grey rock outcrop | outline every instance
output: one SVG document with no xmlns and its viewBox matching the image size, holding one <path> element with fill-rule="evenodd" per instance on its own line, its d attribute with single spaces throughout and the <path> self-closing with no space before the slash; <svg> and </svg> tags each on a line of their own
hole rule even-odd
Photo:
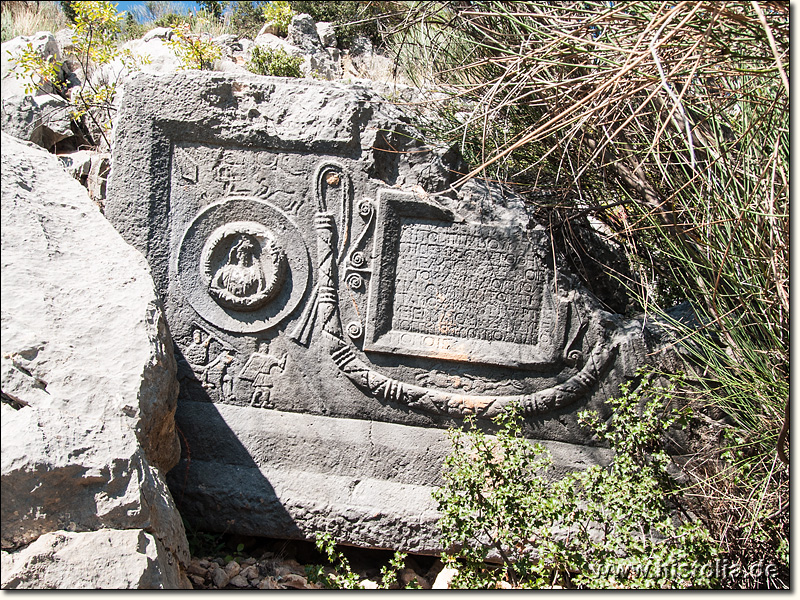
<svg viewBox="0 0 800 600">
<path fill-rule="evenodd" d="M 145 33 L 142 38 L 142 42 L 146 43 L 154 39 L 170 40 L 172 38 L 173 32 L 171 28 L 167 27 L 157 27 Z"/>
<path fill-rule="evenodd" d="M 339 78 L 342 72 L 340 62 L 339 51 L 334 47 L 326 48 L 321 40 L 314 20 L 307 13 L 294 16 L 288 28 L 288 34 L 286 40 L 268 32 L 261 33 L 255 40 L 255 45 L 272 49 L 279 49 L 293 56 L 298 56 L 303 58 L 301 70 L 305 76 L 311 75 L 315 77 L 330 80 Z"/>
<path fill-rule="evenodd" d="M 2 131 L 17 138 L 30 142 L 49 150 L 55 148 L 57 144 L 75 136 L 78 132 L 73 130 L 70 105 L 65 99 L 53 94 L 43 94 L 34 96 L 22 95 L 15 95 L 3 98 L 2 113 Z"/>
<path fill-rule="evenodd" d="M 329 49 L 337 47 L 337 42 L 334 24 L 330 22 L 316 22 L 316 30 L 321 43 L 324 47 Z"/>
<path fill-rule="evenodd" d="M 405 85 L 409 83 L 407 79 L 397 72 L 397 66 L 393 60 L 376 51 L 370 39 L 364 36 L 357 36 L 354 40 L 343 64 L 345 76 L 360 79 L 364 79 L 378 83 L 391 83 Z"/>
<path fill-rule="evenodd" d="M 163 476 L 178 460 L 179 447 L 173 418 L 177 393 L 172 345 L 146 262 L 139 253 L 123 242 L 89 199 L 85 189 L 65 172 L 56 156 L 2 134 L 2 476 L 2 587 L 174 587 L 188 585 L 180 566 L 189 560 L 185 531 Z M 114 565 L 101 575 L 90 571 L 97 564 Z"/>
</svg>

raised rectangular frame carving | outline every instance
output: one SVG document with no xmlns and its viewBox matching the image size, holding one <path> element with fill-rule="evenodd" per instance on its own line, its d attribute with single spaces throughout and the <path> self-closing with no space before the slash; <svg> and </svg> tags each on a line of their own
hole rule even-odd
<svg viewBox="0 0 800 600">
<path fill-rule="evenodd" d="M 536 368 L 555 363 L 561 355 L 563 341 L 559 335 L 552 337 L 553 321 L 544 323 L 540 320 L 536 344 L 523 344 L 501 340 L 490 340 L 408 331 L 394 328 L 392 324 L 400 238 L 403 224 L 412 220 L 424 220 L 430 223 L 441 222 L 443 228 L 455 225 L 488 237 L 502 235 L 507 238 L 509 233 L 487 225 L 456 222 L 451 211 L 418 201 L 413 194 L 392 190 L 381 190 L 378 195 L 378 207 L 373 256 L 373 274 L 371 278 L 363 349 L 368 352 L 409 355 L 461 362 L 474 362 L 522 368 Z M 542 296 L 540 318 L 556 320 L 555 330 L 561 330 L 556 321 L 567 319 L 560 306 L 548 304 L 548 293 Z M 474 310 L 468 305 L 474 298 L 465 298 L 464 311 Z M 534 243 L 520 239 L 519 244 L 526 245 Z M 541 274 L 550 277 L 548 268 Z"/>
</svg>

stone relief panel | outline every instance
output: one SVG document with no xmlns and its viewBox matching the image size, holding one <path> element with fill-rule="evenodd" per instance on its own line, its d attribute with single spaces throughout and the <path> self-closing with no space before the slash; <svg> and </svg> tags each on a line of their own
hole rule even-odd
<svg viewBox="0 0 800 600">
<path fill-rule="evenodd" d="M 614 348 L 595 324 L 590 348 L 585 340 L 589 324 L 573 306 L 575 291 L 559 285 L 545 232 L 460 221 L 452 211 L 411 193 L 375 186 L 370 194 L 355 198 L 352 169 L 343 158 L 300 155 L 291 173 L 280 167 L 280 156 L 232 147 L 206 149 L 212 160 L 195 159 L 200 147 L 175 146 L 172 189 L 182 206 L 194 203 L 196 214 L 176 211 L 175 220 L 184 222 L 174 253 L 175 290 L 207 328 L 176 327 L 179 348 L 194 378 L 185 379 L 185 397 L 246 406 L 315 412 L 338 411 L 357 417 L 384 418 L 405 422 L 409 408 L 435 425 L 471 414 L 489 418 L 512 403 L 521 404 L 528 415 L 540 414 L 575 403 L 595 385 L 614 356 Z M 334 407 L 336 393 L 312 400 L 287 399 L 275 378 L 287 371 L 286 382 L 325 377 L 326 368 L 339 375 L 308 390 L 309 395 L 330 386 L 351 397 Z M 258 174 L 255 180 L 233 176 L 237 169 Z M 273 339 L 283 350 L 273 353 L 263 350 Z M 198 194 L 196 182 L 206 183 Z"/>
<path fill-rule="evenodd" d="M 409 354 L 462 361 L 524 367 L 547 366 L 559 359 L 567 324 L 567 304 L 556 300 L 550 290 L 554 277 L 552 266 L 548 265 L 547 239 L 542 231 L 520 233 L 482 225 L 454 222 L 452 215 L 441 212 L 438 219 L 419 218 L 420 212 L 436 213 L 405 196 L 388 191 L 380 193 L 380 222 L 376 239 L 376 261 L 379 271 L 373 283 L 365 346 L 366 350 Z"/>
</svg>

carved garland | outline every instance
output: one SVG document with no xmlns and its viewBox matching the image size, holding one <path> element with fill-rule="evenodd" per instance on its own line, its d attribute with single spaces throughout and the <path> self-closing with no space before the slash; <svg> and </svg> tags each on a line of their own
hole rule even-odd
<svg viewBox="0 0 800 600">
<path fill-rule="evenodd" d="M 358 357 L 350 344 L 344 340 L 338 304 L 338 290 L 336 274 L 336 224 L 333 214 L 327 210 L 327 187 L 340 188 L 340 217 L 345 229 L 338 254 L 341 260 L 349 233 L 350 206 L 352 201 L 350 185 L 344 167 L 334 162 L 326 162 L 317 169 L 315 188 L 319 210 L 315 216 L 315 227 L 317 232 L 318 282 L 310 306 L 291 338 L 301 341 L 310 334 L 309 321 L 313 324 L 317 317 L 321 317 L 323 337 L 328 340 L 330 356 L 341 372 L 364 392 L 379 400 L 399 404 L 430 413 L 461 417 L 472 415 L 489 418 L 497 415 L 512 404 L 520 406 L 526 416 L 538 415 L 568 406 L 583 397 L 597 382 L 616 356 L 617 347 L 598 344 L 577 373 L 561 384 L 532 394 L 501 396 L 464 395 L 430 389 L 388 377 L 373 369 Z M 581 353 L 570 349 L 571 343 L 567 345 L 567 362 L 575 364 Z M 348 330 L 349 337 L 362 334 L 349 324 Z"/>
</svg>

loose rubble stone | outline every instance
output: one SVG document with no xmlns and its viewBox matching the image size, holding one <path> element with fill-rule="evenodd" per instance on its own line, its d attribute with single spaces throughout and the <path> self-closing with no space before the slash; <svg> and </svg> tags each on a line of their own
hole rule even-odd
<svg viewBox="0 0 800 600">
<path fill-rule="evenodd" d="M 403 588 L 413 581 L 423 589 L 431 589 L 430 583 L 413 569 L 409 568 L 405 568 L 398 573 L 398 578 Z"/>
<path fill-rule="evenodd" d="M 214 585 L 218 588 L 224 588 L 228 584 L 230 580 L 230 576 L 225 572 L 225 570 L 219 567 L 215 567 L 211 572 L 211 579 Z"/>
<path fill-rule="evenodd" d="M 224 569 L 226 573 L 229 577 L 233 577 L 239 574 L 241 570 L 241 566 L 235 561 L 231 561 L 225 565 Z"/>
<path fill-rule="evenodd" d="M 430 589 L 438 590 L 436 589 L 449 589 L 451 583 L 453 579 L 458 573 L 456 569 L 445 567 L 440 571 Z"/>
<path fill-rule="evenodd" d="M 280 585 L 279 585 L 274 577 L 268 576 L 263 579 L 257 586 L 258 589 L 281 589 Z"/>
<path fill-rule="evenodd" d="M 17 57 L 29 46 L 43 58 L 57 63 L 61 63 L 61 54 L 55 37 L 50 32 L 40 32 L 33 36 L 18 37 L 2 44 L 0 51 L 2 55 L 2 113 L 0 119 L 3 132 L 23 140 L 32 142 L 47 149 L 52 149 L 59 143 L 62 150 L 68 146 L 73 149 L 85 141 L 78 130 L 72 125 L 71 108 L 66 100 L 58 94 L 52 84 L 46 83 L 33 90 L 31 95 L 26 93 L 26 85 L 30 83 L 27 77 L 18 78 Z"/>
<path fill-rule="evenodd" d="M 279 583 L 283 586 L 288 588 L 299 589 L 309 589 L 309 585 L 307 580 L 305 577 L 292 573 L 290 573 L 279 579 Z"/>
<path fill-rule="evenodd" d="M 258 569 L 254 565 L 250 565 L 243 569 L 240 574 L 247 579 L 250 580 L 256 579 L 259 575 Z"/>
<path fill-rule="evenodd" d="M 187 573 L 199 576 L 205 576 L 208 570 L 207 566 L 203 566 L 197 562 L 193 560 L 191 564 L 187 567 Z"/>
<path fill-rule="evenodd" d="M 49 32 L 39 32 L 34 35 L 16 37 L 0 45 L 0 79 L 2 87 L 2 97 L 4 106 L 9 98 L 26 95 L 25 90 L 26 80 L 15 76 L 16 59 L 24 49 L 29 46 L 43 59 L 47 61 L 61 62 L 61 56 L 55 36 Z M 46 83 L 35 91 L 35 94 L 50 94 L 54 92 L 52 84 Z"/>
</svg>

